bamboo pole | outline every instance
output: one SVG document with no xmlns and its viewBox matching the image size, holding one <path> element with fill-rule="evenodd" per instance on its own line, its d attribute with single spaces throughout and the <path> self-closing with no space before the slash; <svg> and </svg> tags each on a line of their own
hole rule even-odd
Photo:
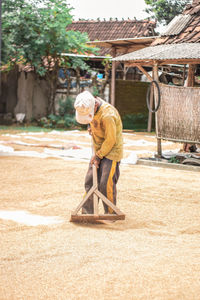
<svg viewBox="0 0 200 300">
<path fill-rule="evenodd" d="M 111 85 L 111 103 L 114 107 L 115 105 L 115 92 L 116 76 L 116 62 L 114 61 L 112 61 L 112 70 Z M 116 55 L 116 49 L 114 46 L 112 49 L 112 57 L 114 58 Z"/>
</svg>

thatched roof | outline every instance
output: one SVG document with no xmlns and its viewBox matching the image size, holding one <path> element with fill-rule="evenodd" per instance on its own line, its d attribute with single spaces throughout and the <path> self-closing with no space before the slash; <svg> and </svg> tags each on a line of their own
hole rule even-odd
<svg viewBox="0 0 200 300">
<path fill-rule="evenodd" d="M 164 45 L 152 46 L 136 51 L 120 56 L 116 57 L 113 61 L 140 61 L 159 60 L 170 60 L 191 59 L 200 59 L 200 43 L 194 43 L 196 44 L 189 43 L 185 43 L 183 44 L 170 44 Z"/>
</svg>

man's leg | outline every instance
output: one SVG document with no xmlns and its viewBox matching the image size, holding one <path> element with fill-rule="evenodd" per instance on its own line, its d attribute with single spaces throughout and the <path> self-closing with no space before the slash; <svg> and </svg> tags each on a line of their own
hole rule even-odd
<svg viewBox="0 0 200 300">
<path fill-rule="evenodd" d="M 93 185 L 93 173 L 92 166 L 90 163 L 89 166 L 85 179 L 85 187 L 86 193 L 90 190 Z M 91 196 L 83 206 L 82 209 L 82 213 L 85 214 L 93 214 L 93 196 Z"/>
<path fill-rule="evenodd" d="M 113 161 L 106 158 L 103 158 L 101 161 L 98 174 L 99 187 L 99 191 L 109 199 L 112 203 L 116 205 L 116 198 L 117 194 L 116 185 L 118 181 L 120 173 L 119 168 L 119 166 L 120 162 Z M 103 202 L 104 208 L 105 213 L 113 213 L 113 210 L 110 208 Z"/>
</svg>

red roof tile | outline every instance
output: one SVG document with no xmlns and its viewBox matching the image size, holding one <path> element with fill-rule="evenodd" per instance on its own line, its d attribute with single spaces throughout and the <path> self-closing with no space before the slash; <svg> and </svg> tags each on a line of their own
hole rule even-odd
<svg viewBox="0 0 200 300">
<path fill-rule="evenodd" d="M 67 27 L 67 30 L 73 30 L 83 32 L 87 32 L 89 37 L 90 41 L 100 40 L 110 40 L 130 38 L 143 37 L 155 36 L 156 35 L 154 30 L 156 26 L 156 23 L 152 21 L 146 20 L 139 21 L 135 20 L 131 20 L 121 21 L 117 20 L 109 21 L 99 21 L 91 20 L 89 21 L 75 21 Z"/>
</svg>

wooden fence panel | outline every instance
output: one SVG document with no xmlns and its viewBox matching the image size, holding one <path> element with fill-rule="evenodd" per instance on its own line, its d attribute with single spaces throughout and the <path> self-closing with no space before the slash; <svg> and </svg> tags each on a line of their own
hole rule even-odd
<svg viewBox="0 0 200 300">
<path fill-rule="evenodd" d="M 161 93 L 161 102 L 160 107 L 157 114 L 158 126 L 158 130 L 157 132 L 158 138 L 170 140 L 174 140 L 178 142 L 185 142 L 200 143 L 200 88 L 190 87 L 182 87 L 159 84 Z"/>
</svg>

